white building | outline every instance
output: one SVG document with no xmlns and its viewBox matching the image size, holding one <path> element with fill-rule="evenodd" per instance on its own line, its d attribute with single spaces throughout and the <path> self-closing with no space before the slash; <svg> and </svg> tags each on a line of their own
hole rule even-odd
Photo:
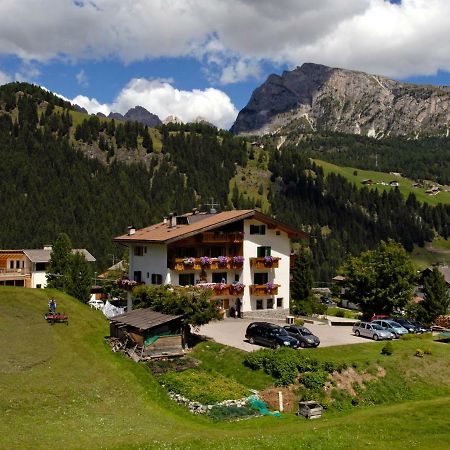
<svg viewBox="0 0 450 450">
<path fill-rule="evenodd" d="M 148 284 L 194 285 L 213 288 L 215 297 L 221 300 L 223 309 L 237 308 L 244 312 L 261 309 L 289 308 L 290 255 L 291 253 L 290 238 L 303 238 L 304 234 L 255 210 L 238 210 L 221 212 L 202 213 L 195 211 L 179 216 L 173 215 L 162 222 L 139 230 L 130 227 L 128 234 L 116 237 L 114 241 L 129 247 L 129 279 Z"/>
<path fill-rule="evenodd" d="M 48 264 L 50 260 L 52 250 L 52 246 L 46 246 L 42 249 L 0 250 L 0 285 L 16 286 L 32 288 L 44 288 L 48 285 L 46 277 Z M 73 253 L 82 253 L 88 262 L 95 262 L 95 258 L 85 249 L 72 249 Z"/>
</svg>

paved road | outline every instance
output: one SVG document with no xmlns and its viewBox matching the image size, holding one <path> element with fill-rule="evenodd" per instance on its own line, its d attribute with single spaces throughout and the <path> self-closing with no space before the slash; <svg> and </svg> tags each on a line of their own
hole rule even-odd
<svg viewBox="0 0 450 450">
<path fill-rule="evenodd" d="M 249 344 L 245 339 L 245 332 L 248 325 L 252 321 L 243 319 L 235 319 L 227 318 L 222 321 L 210 323 L 200 328 L 199 334 L 206 336 L 213 339 L 217 342 L 247 351 L 253 351 L 262 347 Z M 332 346 L 357 343 L 374 342 L 370 340 L 352 335 L 352 326 L 333 326 L 318 324 L 304 324 L 308 329 L 319 337 L 321 342 L 320 346 Z"/>
</svg>

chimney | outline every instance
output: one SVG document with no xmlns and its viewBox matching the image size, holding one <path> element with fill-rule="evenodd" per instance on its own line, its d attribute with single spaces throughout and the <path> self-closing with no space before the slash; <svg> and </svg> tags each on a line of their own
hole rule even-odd
<svg viewBox="0 0 450 450">
<path fill-rule="evenodd" d="M 166 225 L 167 225 L 167 221 L 168 221 L 167 217 L 163 217 L 163 224 Z"/>
<path fill-rule="evenodd" d="M 171 214 L 170 221 L 170 225 L 171 227 L 175 227 L 177 223 L 177 218 L 176 220 L 177 214 L 176 212 L 172 213 Z"/>
<path fill-rule="evenodd" d="M 192 211 L 192 215 L 196 215 L 198 212 L 198 208 L 193 208 Z"/>
<path fill-rule="evenodd" d="M 127 229 L 128 229 L 128 235 L 130 236 L 135 234 L 136 230 L 134 226 L 130 225 Z"/>
<path fill-rule="evenodd" d="M 52 245 L 50 244 L 44 244 L 43 249 L 43 250 L 47 250 L 52 251 Z"/>
</svg>

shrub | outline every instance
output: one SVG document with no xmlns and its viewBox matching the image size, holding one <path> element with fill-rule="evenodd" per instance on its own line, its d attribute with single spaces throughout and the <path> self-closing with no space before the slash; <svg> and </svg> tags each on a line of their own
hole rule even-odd
<svg viewBox="0 0 450 450">
<path fill-rule="evenodd" d="M 344 318 L 345 316 L 345 311 L 341 309 L 337 309 L 335 313 L 336 318 L 337 317 Z"/>
<path fill-rule="evenodd" d="M 416 349 L 415 356 L 418 357 L 422 357 L 420 358 L 424 357 L 424 353 L 425 354 L 423 350 L 419 349 Z"/>
<path fill-rule="evenodd" d="M 386 355 L 392 355 L 394 350 L 391 342 L 387 342 L 383 347 L 381 351 L 381 354 Z"/>
<path fill-rule="evenodd" d="M 271 351 L 267 349 L 262 349 L 257 351 L 251 352 L 247 354 L 244 360 L 244 364 L 250 368 L 254 370 L 263 369 L 264 365 L 266 359 L 271 357 Z"/>
<path fill-rule="evenodd" d="M 264 365 L 266 372 L 270 374 L 277 379 L 276 385 L 286 386 L 295 382 L 298 375 L 298 352 L 290 348 L 282 348 L 272 352 L 272 357 L 266 359 Z"/>
<path fill-rule="evenodd" d="M 323 370 L 329 373 L 336 372 L 334 371 L 339 371 L 340 365 L 337 363 L 333 361 L 326 361 L 322 363 L 322 366 Z"/>
<path fill-rule="evenodd" d="M 295 318 L 294 320 L 294 324 L 297 326 L 303 326 L 305 322 L 304 321 L 304 320 L 299 318 Z"/>
<path fill-rule="evenodd" d="M 328 377 L 328 373 L 322 370 L 314 372 L 310 372 L 304 373 L 301 377 L 301 381 L 304 386 L 308 389 L 313 391 L 317 391 L 321 389 L 324 385 Z"/>
</svg>

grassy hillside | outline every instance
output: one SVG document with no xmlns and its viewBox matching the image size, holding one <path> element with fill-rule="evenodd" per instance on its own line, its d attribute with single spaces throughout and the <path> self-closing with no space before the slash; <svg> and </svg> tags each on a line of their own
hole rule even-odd
<svg viewBox="0 0 450 450">
<path fill-rule="evenodd" d="M 315 159 L 315 163 L 323 167 L 325 173 L 333 172 L 343 176 L 350 182 L 362 187 L 362 181 L 369 178 L 375 182 L 379 182 L 383 181 L 388 183 L 391 181 L 395 180 L 399 182 L 399 191 L 406 197 L 412 192 L 415 194 L 418 201 L 429 203 L 431 205 L 436 205 L 439 203 L 450 204 L 450 192 L 441 192 L 435 196 L 430 196 L 425 193 L 426 188 L 415 188 L 411 185 L 415 182 L 410 179 L 389 174 L 389 173 L 357 169 L 350 167 L 343 167 L 324 161 Z M 393 189 L 392 187 L 378 184 L 375 184 L 368 187 L 383 191 Z"/>
<path fill-rule="evenodd" d="M 416 342 L 395 342 L 397 349 L 389 363 L 393 367 L 406 358 L 411 377 L 407 384 L 415 395 L 409 396 L 410 401 L 374 407 L 363 407 L 329 413 L 320 421 L 309 422 L 289 413 L 277 418 L 262 418 L 232 423 L 214 423 L 204 418 L 193 416 L 169 401 L 165 393 L 146 368 L 110 351 L 103 338 L 108 332 L 108 324 L 101 314 L 66 296 L 57 293 L 58 310 L 65 311 L 70 317 L 70 324 L 48 325 L 43 318 L 50 292 L 1 287 L 0 295 L 0 448 L 16 449 L 55 448 L 244 448 L 249 449 L 272 448 L 297 448 L 334 449 L 361 448 L 364 444 L 376 449 L 393 448 L 392 442 L 402 442 L 401 447 L 447 449 L 450 436 L 446 412 L 450 409 L 449 374 L 450 348 L 444 344 L 430 343 L 434 354 L 425 361 L 410 356 Z M 319 357 L 349 358 L 363 365 L 367 359 L 380 359 L 379 344 L 369 343 L 342 348 L 322 349 L 316 353 Z M 219 363 L 216 359 L 213 365 L 217 369 Z"/>
</svg>

